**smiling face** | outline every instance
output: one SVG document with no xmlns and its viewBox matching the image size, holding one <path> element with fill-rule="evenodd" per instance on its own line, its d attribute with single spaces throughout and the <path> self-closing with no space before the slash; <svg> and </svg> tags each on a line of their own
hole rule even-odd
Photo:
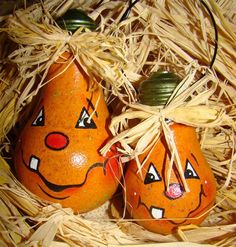
<svg viewBox="0 0 236 247">
<path fill-rule="evenodd" d="M 99 206 L 112 197 L 117 187 L 120 176 L 120 170 L 117 159 L 114 157 L 117 153 L 114 147 L 106 157 L 102 157 L 98 151 L 109 137 L 107 126 L 109 119 L 109 115 L 101 89 L 92 90 L 92 92 L 88 90 L 88 79 L 81 71 L 79 65 L 74 62 L 65 70 L 69 63 L 67 59 L 62 63 L 58 63 L 52 66 L 47 79 L 53 79 L 45 87 L 41 95 L 38 106 L 21 133 L 15 152 L 15 165 L 17 174 L 20 181 L 31 191 L 42 198 L 51 201 L 60 203 L 65 207 L 72 207 L 75 211 L 86 212 Z"/>
<path fill-rule="evenodd" d="M 131 216 L 141 225 L 151 231 L 159 233 L 167 234 L 175 230 L 178 226 L 188 224 L 200 224 L 207 215 L 207 211 L 214 203 L 216 191 L 216 186 L 213 174 L 209 166 L 203 156 L 201 152 L 194 128 L 178 124 L 173 123 L 169 125 L 173 134 L 180 158 L 185 178 L 191 192 L 185 192 L 184 188 L 175 166 L 172 171 L 168 191 L 166 184 L 167 172 L 165 168 L 170 161 L 170 154 L 167 150 L 165 141 L 163 136 L 158 142 L 151 153 L 142 169 L 143 180 L 137 170 L 137 165 L 135 161 L 130 162 L 125 178 L 127 199 L 127 208 Z M 141 161 L 146 158 L 147 154 L 140 157 Z"/>
</svg>

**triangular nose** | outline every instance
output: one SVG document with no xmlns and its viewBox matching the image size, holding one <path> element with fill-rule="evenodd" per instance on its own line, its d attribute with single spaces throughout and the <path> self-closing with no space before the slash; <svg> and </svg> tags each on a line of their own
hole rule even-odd
<svg viewBox="0 0 236 247">
<path fill-rule="evenodd" d="M 50 132 L 45 138 L 45 145 L 49 148 L 53 150 L 58 151 L 64 149 L 69 143 L 69 139 L 64 133 L 58 132 Z"/>
</svg>

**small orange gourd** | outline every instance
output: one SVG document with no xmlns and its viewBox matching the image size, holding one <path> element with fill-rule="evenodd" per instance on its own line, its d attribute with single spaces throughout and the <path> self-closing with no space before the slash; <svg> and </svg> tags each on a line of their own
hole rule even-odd
<svg viewBox="0 0 236 247">
<path fill-rule="evenodd" d="M 127 169 L 125 177 L 127 208 L 130 215 L 141 225 L 147 229 L 154 232 L 164 234 L 168 234 L 175 231 L 178 226 L 189 224 L 200 224 L 208 214 L 208 210 L 214 205 L 216 190 L 216 185 L 213 173 L 202 153 L 200 147 L 196 134 L 195 129 L 192 127 L 172 122 L 170 122 L 169 126 L 175 142 L 182 166 L 187 184 L 189 188 L 189 192 L 185 192 L 183 183 L 175 166 L 172 168 L 168 189 L 167 186 L 167 180 L 166 168 L 172 158 L 163 134 L 155 145 L 150 154 L 146 153 L 139 156 L 140 162 L 146 159 L 141 171 L 142 175 L 138 172 L 137 164 L 135 160 L 131 161 Z M 158 92 L 155 96 L 159 102 L 164 101 L 158 98 Z M 162 73 L 160 76 L 156 75 L 160 80 L 163 75 Z"/>
<path fill-rule="evenodd" d="M 117 152 L 114 146 L 105 158 L 99 154 L 99 150 L 110 136 L 108 128 L 109 114 L 104 98 L 103 93 L 100 87 L 92 90 L 89 89 L 90 82 L 80 66 L 76 61 L 72 61 L 73 57 L 70 53 L 64 53 L 51 67 L 46 78 L 49 82 L 42 90 L 38 104 L 34 112 L 26 124 L 21 134 L 15 150 L 15 167 L 18 178 L 28 189 L 40 197 L 47 200 L 60 203 L 65 207 L 71 207 L 77 212 L 86 212 L 98 207 L 111 198 L 117 188 L 121 174 L 118 162 L 116 158 Z"/>
</svg>

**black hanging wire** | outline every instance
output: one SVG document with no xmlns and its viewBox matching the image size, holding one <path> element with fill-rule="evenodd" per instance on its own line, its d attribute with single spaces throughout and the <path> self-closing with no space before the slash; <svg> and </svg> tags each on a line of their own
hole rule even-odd
<svg viewBox="0 0 236 247">
<path fill-rule="evenodd" d="M 202 4 L 209 15 L 211 19 L 212 24 L 214 29 L 215 37 L 214 51 L 209 65 L 209 67 L 211 70 L 213 66 L 216 59 L 218 48 L 218 31 L 216 22 L 213 14 L 209 7 L 204 0 L 200 0 L 198 1 Z M 133 7 L 139 0 L 135 0 L 135 1 L 130 0 L 129 2 L 129 6 L 128 7 L 122 16 L 119 22 L 121 22 L 128 18 L 129 15 Z M 203 77 L 205 75 L 204 73 Z"/>
<path fill-rule="evenodd" d="M 94 7 L 94 9 L 98 8 L 103 2 L 105 0 L 100 0 Z"/>
<path fill-rule="evenodd" d="M 210 70 L 212 68 L 215 61 L 217 55 L 218 45 L 218 31 L 216 23 L 214 16 L 209 7 L 205 2 L 204 0 L 200 0 L 201 4 L 204 6 L 211 18 L 212 23 L 214 28 L 215 34 L 215 43 L 214 52 L 212 57 L 211 62 L 209 66 Z"/>
<path fill-rule="evenodd" d="M 130 2 L 128 8 L 127 9 L 122 16 L 119 22 L 121 22 L 128 18 L 129 15 L 131 10 L 133 7 L 139 0 L 135 0 L 133 3 L 132 0 L 128 1 Z"/>
<path fill-rule="evenodd" d="M 216 59 L 218 48 L 218 31 L 216 22 L 214 16 L 209 7 L 204 0 L 199 0 L 200 2 L 204 7 L 208 13 L 211 19 L 213 25 L 215 36 L 215 43 L 213 55 L 210 63 L 209 66 L 210 70 L 212 68 Z M 139 0 L 135 0 L 135 1 L 130 0 L 129 2 L 129 6 L 128 7 L 122 16 L 119 22 L 121 22 L 128 18 L 129 15 L 133 7 Z M 104 1 L 99 1 L 102 2 Z"/>
<path fill-rule="evenodd" d="M 132 9 L 137 2 L 139 2 L 139 0 L 135 0 L 133 3 L 132 0 L 129 1 L 129 5 L 128 7 L 122 16 L 119 22 L 120 23 L 128 18 L 129 15 Z M 137 89 L 135 88 L 136 93 L 137 93 Z M 123 73 L 124 73 L 123 69 L 122 72 Z"/>
<path fill-rule="evenodd" d="M 215 43 L 213 55 L 210 63 L 209 66 L 210 70 L 212 68 L 216 59 L 218 48 L 218 31 L 216 22 L 214 16 L 209 7 L 204 0 L 199 0 L 200 2 L 204 7 L 208 13 L 211 19 L 213 25 L 215 36 Z M 135 0 L 135 1 L 130 0 L 129 2 L 130 2 L 128 7 L 122 16 L 119 22 L 121 22 L 128 18 L 129 14 L 130 14 L 131 10 L 133 7 L 139 0 Z"/>
<path fill-rule="evenodd" d="M 204 6 L 210 17 L 214 28 L 215 36 L 215 41 L 214 52 L 210 63 L 209 66 L 210 70 L 212 68 L 216 59 L 218 48 L 218 31 L 216 22 L 214 16 L 209 7 L 204 0 L 199 0 L 202 5 Z M 201 78 L 205 76 L 206 74 L 205 72 L 201 77 Z M 194 84 L 198 82 L 197 80 L 196 82 L 192 83 Z M 178 91 L 174 93 L 176 94 L 175 95 L 179 92 Z M 170 102 L 166 104 L 167 106 Z"/>
</svg>

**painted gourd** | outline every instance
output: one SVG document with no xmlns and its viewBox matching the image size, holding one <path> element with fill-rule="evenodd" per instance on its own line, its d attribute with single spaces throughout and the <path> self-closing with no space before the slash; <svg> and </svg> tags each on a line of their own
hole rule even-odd
<svg viewBox="0 0 236 247">
<path fill-rule="evenodd" d="M 168 127 L 171 129 L 181 162 L 184 175 L 190 191 L 186 192 L 182 183 L 179 174 L 174 166 L 170 178 L 169 189 L 167 189 L 167 176 L 165 167 L 169 164 L 171 155 L 167 147 L 164 136 L 162 135 L 147 158 L 147 153 L 143 154 L 139 156 L 141 163 L 146 157 L 147 159 L 142 168 L 142 177 L 138 172 L 135 160 L 131 161 L 127 169 L 125 177 L 126 192 L 127 208 L 130 216 L 137 220 L 137 222 L 145 228 L 156 233 L 167 234 L 174 232 L 178 226 L 190 224 L 200 224 L 208 214 L 208 210 L 214 205 L 216 190 L 216 185 L 213 173 L 202 153 L 200 147 L 194 128 L 181 124 L 170 122 Z"/>
<path fill-rule="evenodd" d="M 64 207 L 71 207 L 76 212 L 84 213 L 98 207 L 111 198 L 117 188 L 121 174 L 118 162 L 116 158 L 118 154 L 114 146 L 105 158 L 99 154 L 99 150 L 110 136 L 108 128 L 109 118 L 109 114 L 101 88 L 97 86 L 91 90 L 89 86 L 91 83 L 89 79 L 85 74 L 79 64 L 74 60 L 72 54 L 64 53 L 51 67 L 45 80 L 49 82 L 42 90 L 38 104 L 19 137 L 15 152 L 15 167 L 18 178 L 30 191 L 42 198 L 53 202 L 60 203 Z"/>
<path fill-rule="evenodd" d="M 102 91 L 99 87 L 92 91 L 88 91 L 88 84 L 89 78 L 86 77 L 78 64 L 74 61 L 69 65 L 71 59 L 69 54 L 64 54 L 65 60 L 61 59 L 49 69 L 47 80 L 51 80 L 42 91 L 39 103 L 34 112 L 21 133 L 15 152 L 15 162 L 16 172 L 20 181 L 31 191 L 42 198 L 55 202 L 59 202 L 65 207 L 70 207 L 79 212 L 85 212 L 93 209 L 99 206 L 109 199 L 116 190 L 120 176 L 119 165 L 115 157 L 116 151 L 114 147 L 107 157 L 103 157 L 99 154 L 99 150 L 109 137 L 109 132 L 107 127 L 109 119 L 109 115 L 103 95 Z"/>
</svg>

